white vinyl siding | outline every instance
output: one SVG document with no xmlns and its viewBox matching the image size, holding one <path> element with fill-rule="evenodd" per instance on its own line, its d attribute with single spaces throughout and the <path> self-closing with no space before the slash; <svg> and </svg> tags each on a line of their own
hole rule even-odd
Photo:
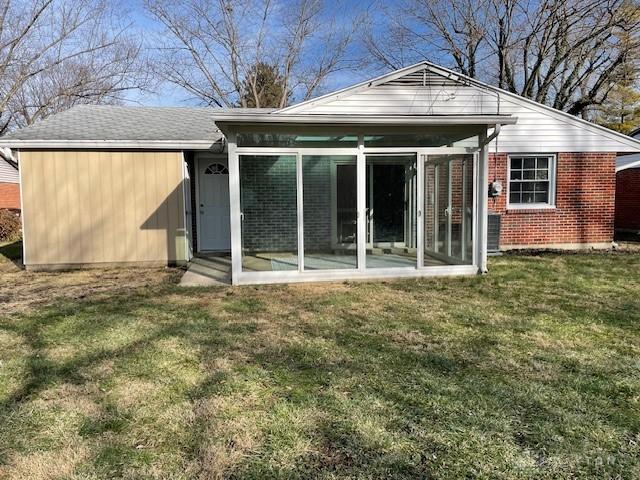
<svg viewBox="0 0 640 480">
<path fill-rule="evenodd" d="M 465 84 L 429 71 L 422 85 L 418 80 L 419 72 L 413 72 L 403 77 L 399 77 L 370 86 L 362 85 L 287 108 L 282 113 L 310 114 L 377 115 L 401 115 L 510 114 L 518 119 L 516 125 L 504 125 L 497 140 L 491 143 L 489 152 L 508 153 L 585 152 L 640 152 L 640 144 L 629 138 L 545 106 L 489 86 L 485 87 Z"/>
<path fill-rule="evenodd" d="M 0 158 L 0 183 L 19 183 L 19 173 L 17 169 L 7 162 L 4 159 Z"/>
<path fill-rule="evenodd" d="M 399 86 L 381 85 L 356 92 L 348 96 L 324 103 L 312 104 L 304 109 L 304 114 L 357 114 L 390 115 L 489 114 L 495 114 L 497 109 L 497 95 L 483 92 L 475 88 L 460 85 L 437 87 Z M 302 113 L 302 111 L 296 111 L 290 113 Z"/>
<path fill-rule="evenodd" d="M 510 114 L 517 117 L 519 121 L 514 125 L 504 125 L 497 140 L 497 151 L 501 153 L 543 153 L 551 151 L 562 152 L 612 152 L 637 151 L 639 148 L 632 148 L 627 144 L 615 138 L 616 134 L 603 131 L 596 126 L 591 126 L 577 119 L 565 118 L 561 113 L 555 114 L 544 107 L 540 107 L 525 101 L 521 101 L 502 95 L 500 114 Z M 496 141 L 490 145 L 490 152 L 496 152 Z"/>
</svg>

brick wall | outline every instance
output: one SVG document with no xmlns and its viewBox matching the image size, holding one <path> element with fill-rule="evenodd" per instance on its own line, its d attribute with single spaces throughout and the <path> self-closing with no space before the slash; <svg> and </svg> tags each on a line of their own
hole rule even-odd
<svg viewBox="0 0 640 480">
<path fill-rule="evenodd" d="M 616 176 L 616 191 L 615 214 L 615 229 L 640 230 L 640 168 L 633 168 L 620 171 Z"/>
<path fill-rule="evenodd" d="M 14 209 L 18 210 L 21 208 L 20 201 L 20 188 L 18 183 L 10 183 L 0 182 L 0 208 L 7 209 Z"/>
<path fill-rule="evenodd" d="M 253 251 L 297 251 L 297 212 L 296 167 L 295 157 L 261 157 L 255 160 L 250 158 L 242 160 L 240 169 L 242 208 L 244 216 L 243 225 L 243 248 Z M 306 252 L 331 250 L 331 175 L 330 164 L 323 156 L 305 158 L 303 164 L 304 223 L 304 238 Z"/>
<path fill-rule="evenodd" d="M 507 210 L 507 154 L 491 154 L 489 160 L 489 179 L 493 180 L 495 174 L 496 178 L 502 181 L 504 188 L 503 195 L 489 200 L 489 209 L 502 215 L 502 225 L 500 239 L 501 247 L 564 244 L 591 244 L 612 242 L 614 225 L 615 171 L 615 153 L 558 153 L 557 158 L 556 199 L 556 208 L 543 210 Z"/>
<path fill-rule="evenodd" d="M 241 157 L 240 167 L 241 200 L 243 213 L 242 234 L 243 248 L 252 251 L 297 251 L 297 204 L 296 181 L 296 163 L 295 156 L 279 157 L 266 157 Z"/>
<path fill-rule="evenodd" d="M 303 193 L 304 215 L 304 243 L 306 252 L 331 250 L 331 164 L 326 157 L 318 156 L 303 157 Z"/>
</svg>

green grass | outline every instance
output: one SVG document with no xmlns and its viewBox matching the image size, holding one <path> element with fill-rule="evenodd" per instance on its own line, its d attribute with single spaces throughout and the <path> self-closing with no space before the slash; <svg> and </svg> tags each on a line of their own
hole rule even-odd
<svg viewBox="0 0 640 480">
<path fill-rule="evenodd" d="M 0 477 L 17 478 L 495 478 L 640 478 L 640 255 L 595 254 L 527 257 L 507 256 L 490 260 L 490 276 L 342 284 L 199 289 L 179 289 L 172 280 L 149 288 L 121 288 L 67 300 L 52 293 L 52 301 L 0 319 Z"/>
</svg>

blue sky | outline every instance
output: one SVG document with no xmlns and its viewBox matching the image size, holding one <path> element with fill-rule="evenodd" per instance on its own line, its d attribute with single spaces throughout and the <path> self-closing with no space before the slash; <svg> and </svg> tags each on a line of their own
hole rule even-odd
<svg viewBox="0 0 640 480">
<path fill-rule="evenodd" d="M 128 98 L 129 102 L 135 104 L 159 106 L 177 106 L 198 105 L 197 101 L 189 98 L 188 94 L 179 88 L 169 84 L 162 84 L 153 92 L 131 92 Z M 134 0 L 127 3 L 129 10 L 123 20 L 130 21 L 145 41 L 151 43 L 151 38 L 161 30 L 157 23 L 148 16 L 142 6 L 142 0 Z M 360 69 L 356 71 L 352 70 L 346 70 L 335 73 L 324 84 L 321 93 L 326 93 L 357 83 L 380 73 L 379 71 L 364 71 Z M 334 0 L 337 4 L 341 4 L 338 9 L 345 11 L 345 15 L 341 17 L 347 22 L 352 21 L 351 13 L 369 10 L 374 17 L 380 9 L 373 7 L 375 0 Z M 355 50 L 351 56 L 359 59 L 366 55 L 358 46 L 354 46 Z M 385 0 L 385 6 L 392 4 L 396 0 Z"/>
</svg>

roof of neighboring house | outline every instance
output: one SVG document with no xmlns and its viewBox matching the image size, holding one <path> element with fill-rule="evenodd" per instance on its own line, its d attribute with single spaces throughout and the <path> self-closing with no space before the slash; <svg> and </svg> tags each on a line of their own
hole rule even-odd
<svg viewBox="0 0 640 480">
<path fill-rule="evenodd" d="M 638 127 L 629 134 L 632 137 L 640 139 L 640 127 Z"/>
<path fill-rule="evenodd" d="M 640 168 L 640 154 L 634 154 L 630 155 L 626 155 L 618 156 L 616 162 L 616 172 L 632 168 Z"/>
<path fill-rule="evenodd" d="M 51 116 L 32 125 L 10 133 L 0 138 L 0 143 L 13 147 L 19 147 L 20 143 L 26 141 L 37 141 L 45 143 L 49 146 L 59 142 L 62 149 L 65 144 L 77 146 L 85 143 L 88 149 L 103 146 L 109 147 L 110 143 L 117 142 L 119 146 L 150 148 L 166 145 L 170 145 L 176 148 L 207 148 L 220 141 L 224 137 L 214 122 L 216 114 L 245 109 L 224 109 L 209 107 L 154 107 L 95 105 L 77 105 L 68 110 Z"/>
</svg>

